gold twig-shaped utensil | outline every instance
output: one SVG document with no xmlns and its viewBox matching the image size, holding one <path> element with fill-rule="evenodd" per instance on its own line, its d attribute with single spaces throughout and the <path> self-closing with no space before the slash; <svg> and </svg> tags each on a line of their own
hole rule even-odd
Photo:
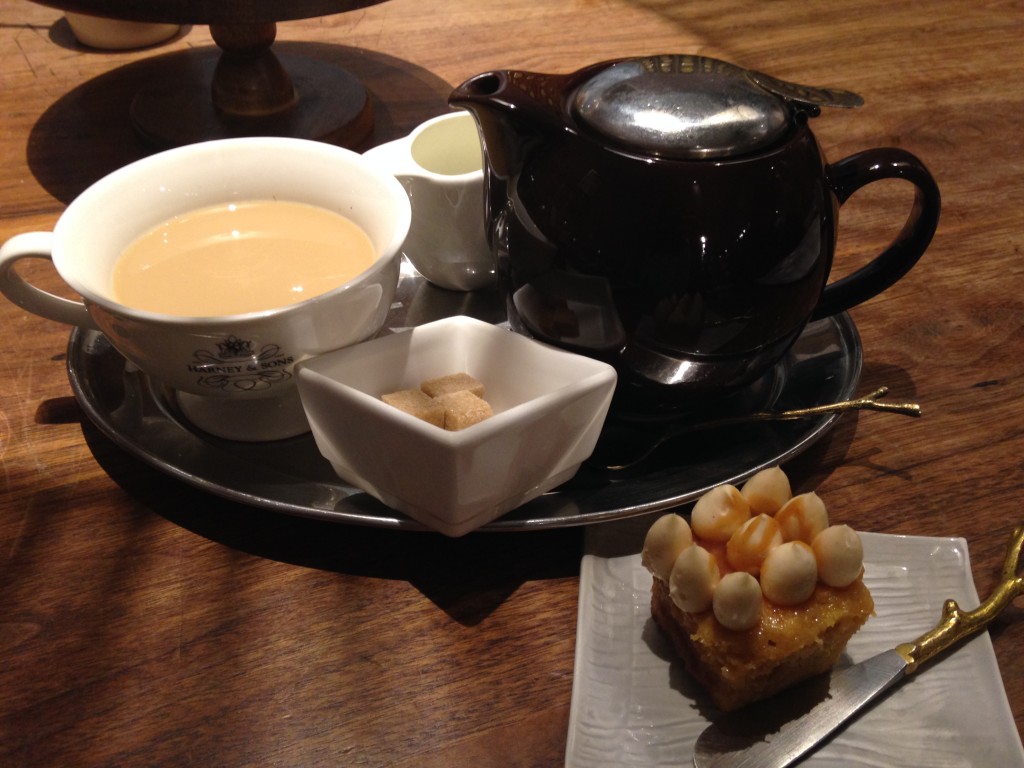
<svg viewBox="0 0 1024 768">
<path fill-rule="evenodd" d="M 1018 575 L 1021 553 L 1024 542 L 1024 525 L 1020 525 L 1014 531 L 1005 559 L 1000 582 L 987 599 L 975 610 L 965 611 L 952 599 L 944 601 L 941 623 L 912 642 L 899 645 L 894 649 L 907 661 L 906 674 L 911 674 L 922 664 L 963 639 L 980 631 L 996 618 L 1014 599 L 1024 593 L 1024 576 Z"/>
<path fill-rule="evenodd" d="M 882 397 L 888 393 L 888 387 L 883 386 L 864 396 L 856 399 L 799 409 L 795 409 L 778 412 L 761 412 L 738 417 L 732 420 L 736 423 L 744 421 L 789 420 L 803 418 L 832 413 L 839 413 L 855 410 L 871 410 L 889 412 L 916 417 L 921 416 L 921 407 L 915 403 L 891 403 L 879 402 L 878 398 Z"/>
<path fill-rule="evenodd" d="M 604 469 L 615 472 L 623 471 L 634 467 L 647 459 L 665 443 L 679 436 L 694 432 L 755 422 L 794 420 L 857 410 L 871 410 L 917 417 L 921 416 L 921 407 L 915 403 L 881 403 L 879 399 L 888 393 L 888 387 L 883 386 L 864 396 L 856 399 L 791 410 L 758 412 L 700 422 L 679 422 L 671 424 L 659 434 L 645 438 L 638 448 L 634 443 L 634 455 L 621 458 L 614 463 L 602 464 Z M 616 451 L 622 446 L 616 446 L 612 450 Z M 624 452 L 630 451 L 628 445 Z"/>
</svg>

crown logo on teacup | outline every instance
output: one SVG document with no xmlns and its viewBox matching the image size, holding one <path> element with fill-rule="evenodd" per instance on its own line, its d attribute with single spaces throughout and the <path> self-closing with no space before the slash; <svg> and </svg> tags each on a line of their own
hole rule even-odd
<svg viewBox="0 0 1024 768">
<path fill-rule="evenodd" d="M 231 335 L 225 341 L 217 343 L 218 351 L 218 357 L 222 359 L 228 359 L 249 358 L 253 356 L 252 343 L 250 340 L 240 339 Z"/>
</svg>

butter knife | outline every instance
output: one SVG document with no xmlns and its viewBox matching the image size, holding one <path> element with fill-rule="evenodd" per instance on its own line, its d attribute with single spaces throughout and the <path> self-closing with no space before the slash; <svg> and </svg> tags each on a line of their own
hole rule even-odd
<svg viewBox="0 0 1024 768">
<path fill-rule="evenodd" d="M 695 743 L 694 768 L 784 768 L 803 756 L 879 696 L 944 651 L 983 629 L 1018 596 L 1024 593 L 1024 577 L 1017 574 L 1024 537 L 1024 524 L 1015 528 L 1004 563 L 1000 582 L 986 601 L 973 611 L 963 611 L 953 599 L 944 603 L 940 624 L 913 641 L 902 644 L 858 664 L 836 670 L 824 682 L 827 687 L 825 697 L 808 710 L 795 716 L 787 716 L 786 701 L 770 700 L 762 704 L 763 711 L 742 711 L 726 717 L 706 728 Z M 822 683 L 812 680 L 788 698 L 790 704 L 814 696 L 813 689 Z"/>
</svg>

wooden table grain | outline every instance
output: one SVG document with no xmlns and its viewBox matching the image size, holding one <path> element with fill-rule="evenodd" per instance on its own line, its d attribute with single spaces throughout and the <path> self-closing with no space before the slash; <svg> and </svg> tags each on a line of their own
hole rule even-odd
<svg viewBox="0 0 1024 768">
<path fill-rule="evenodd" d="M 71 394 L 64 366 L 68 329 L 0 302 L 0 764 L 7 766 L 108 765 L 331 766 L 559 766 L 564 760 L 572 681 L 582 528 L 461 538 L 337 525 L 249 508 L 194 490 L 124 453 L 90 424 Z M 850 0 L 687 3 L 670 0 L 394 0 L 348 13 L 278 25 L 278 50 L 330 60 L 359 75 L 373 96 L 377 124 L 370 145 L 402 135 L 422 120 L 442 112 L 451 86 L 495 66 L 559 72 L 618 55 L 699 52 L 797 81 L 851 88 L 867 100 L 859 111 L 827 111 L 813 126 L 830 160 L 873 146 L 899 146 L 922 157 L 943 190 L 943 217 L 933 244 L 917 268 L 891 290 L 852 311 L 864 346 L 863 391 L 886 385 L 895 399 L 919 401 L 925 413 L 919 421 L 872 413 L 845 417 L 825 440 L 786 466 L 799 490 L 818 489 L 835 517 L 872 532 L 966 537 L 979 593 L 994 585 L 1011 528 L 1024 519 L 1024 246 L 1024 9 L 1008 2 Z M 76 46 L 59 11 L 27 2 L 0 0 L 0 238 L 51 227 L 70 200 L 101 175 L 144 154 L 127 121 L 128 104 L 139 85 L 212 42 L 207 28 L 195 26 L 156 50 L 104 54 Z M 838 273 L 864 262 L 893 236 L 909 193 L 896 182 L 859 193 L 842 208 Z M 1019 600 L 990 631 L 1018 732 L 1024 728 L 1024 611 Z M 46 264 L 28 270 L 42 283 L 58 286 Z"/>
</svg>

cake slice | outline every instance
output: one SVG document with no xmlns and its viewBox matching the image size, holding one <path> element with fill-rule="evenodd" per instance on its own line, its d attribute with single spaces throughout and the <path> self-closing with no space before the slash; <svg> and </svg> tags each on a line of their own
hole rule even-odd
<svg viewBox="0 0 1024 768">
<path fill-rule="evenodd" d="M 851 637 L 874 612 L 873 600 L 863 581 L 863 553 L 859 537 L 847 525 L 829 526 L 821 499 L 812 493 L 785 499 L 779 509 L 752 516 L 745 494 L 732 486 L 719 486 L 697 502 L 691 516 L 692 526 L 675 513 L 661 517 L 649 530 L 641 559 L 653 575 L 651 606 L 653 618 L 681 658 L 688 673 L 706 690 L 717 707 L 731 712 L 834 667 Z M 777 467 L 750 480 L 755 491 L 769 479 L 786 490 L 782 497 L 789 497 L 788 481 Z M 780 525 L 775 519 L 788 506 L 791 511 Z M 765 510 L 764 493 L 757 493 L 758 507 Z"/>
</svg>

